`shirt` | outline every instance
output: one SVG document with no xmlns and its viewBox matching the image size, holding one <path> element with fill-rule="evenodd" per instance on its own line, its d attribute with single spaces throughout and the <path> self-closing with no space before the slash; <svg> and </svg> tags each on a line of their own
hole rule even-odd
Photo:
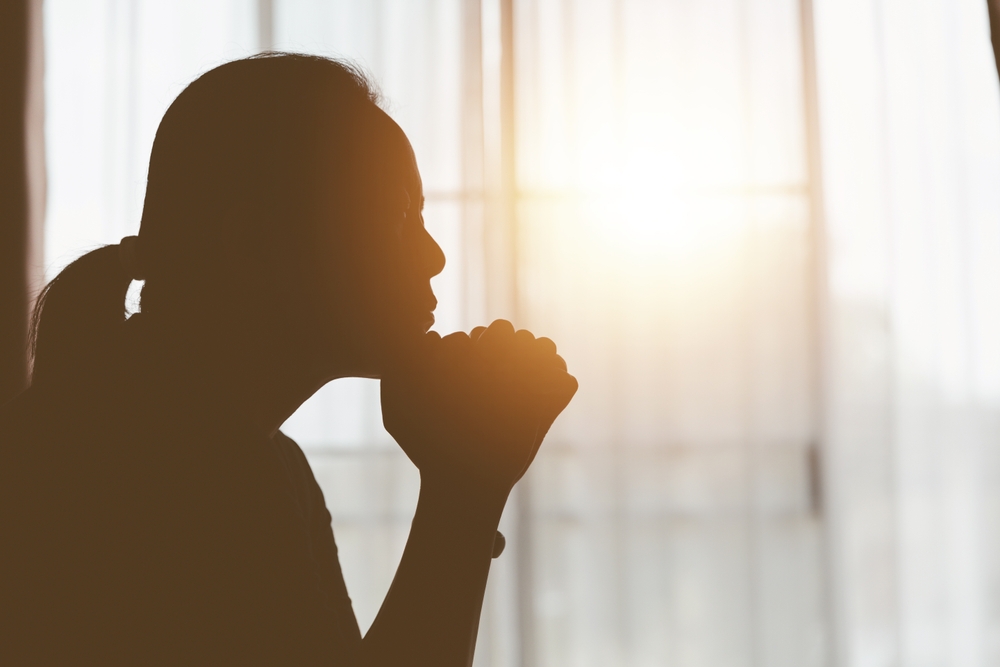
<svg viewBox="0 0 1000 667">
<path fill-rule="evenodd" d="M 302 449 L 281 433 L 267 439 L 215 407 L 191 401 L 182 383 L 164 382 L 138 364 L 138 371 L 116 371 L 59 386 L 29 389 L 0 409 L 0 665 L 350 665 L 362 640 L 338 561 L 330 515 Z"/>
</svg>

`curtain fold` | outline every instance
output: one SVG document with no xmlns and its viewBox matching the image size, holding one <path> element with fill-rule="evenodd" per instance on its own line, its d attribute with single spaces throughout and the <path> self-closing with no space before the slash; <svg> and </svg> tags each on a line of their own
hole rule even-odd
<svg viewBox="0 0 1000 667">
<path fill-rule="evenodd" d="M 42 79 L 41 0 L 12 0 L 0 4 L 0 404 L 25 387 L 28 370 L 27 345 L 28 320 L 33 296 L 39 286 L 41 259 L 40 237 L 44 200 L 44 166 L 42 146 Z"/>
</svg>

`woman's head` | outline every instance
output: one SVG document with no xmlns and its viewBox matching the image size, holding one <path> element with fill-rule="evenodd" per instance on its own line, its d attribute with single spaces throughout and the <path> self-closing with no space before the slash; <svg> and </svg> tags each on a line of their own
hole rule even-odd
<svg viewBox="0 0 1000 667">
<path fill-rule="evenodd" d="M 443 255 L 423 229 L 421 217 L 422 187 L 410 145 L 397 125 L 378 106 L 377 92 L 354 67 L 335 61 L 306 55 L 271 54 L 228 63 L 204 74 L 180 94 L 163 117 L 153 147 L 138 245 L 138 260 L 145 282 L 140 303 L 143 315 L 256 349 L 279 347 L 317 355 L 321 349 L 347 351 L 357 366 L 348 372 L 375 374 L 387 346 L 425 326 L 434 303 L 428 280 L 443 267 Z M 37 355 L 45 355 L 47 313 L 41 314 Z M 57 278 L 45 300 L 54 301 Z"/>
</svg>

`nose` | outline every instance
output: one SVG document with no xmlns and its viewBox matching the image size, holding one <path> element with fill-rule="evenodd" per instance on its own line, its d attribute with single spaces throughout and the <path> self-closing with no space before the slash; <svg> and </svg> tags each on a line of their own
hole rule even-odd
<svg viewBox="0 0 1000 667">
<path fill-rule="evenodd" d="M 445 266 L 446 260 L 443 250 L 426 229 L 422 229 L 422 250 L 421 255 L 423 260 L 423 264 L 428 273 L 428 277 L 432 277 L 441 273 Z"/>
</svg>

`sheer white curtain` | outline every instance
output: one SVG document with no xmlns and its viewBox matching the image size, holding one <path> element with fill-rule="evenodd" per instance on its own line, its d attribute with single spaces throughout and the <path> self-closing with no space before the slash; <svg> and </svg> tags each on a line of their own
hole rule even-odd
<svg viewBox="0 0 1000 667">
<path fill-rule="evenodd" d="M 842 665 L 993 665 L 1000 661 L 1000 611 L 998 607 L 1000 511 L 1000 254 L 1000 101 L 990 47 L 986 4 L 975 0 L 817 0 L 817 37 L 826 200 L 826 438 L 829 466 L 831 556 L 836 603 L 837 654 Z"/>
<path fill-rule="evenodd" d="M 802 59 L 797 1 L 629 2 L 551 2 L 527 0 L 516 4 L 520 315 L 526 325 L 559 341 L 582 386 L 526 480 L 532 503 L 533 573 L 533 655 L 538 665 L 820 665 L 826 654 L 820 523 L 809 471 L 816 439 L 812 272 Z"/>
<path fill-rule="evenodd" d="M 449 259 L 436 283 L 439 331 L 451 331 L 503 316 L 556 340 L 581 382 L 581 392 L 553 431 L 502 522 L 510 547 L 494 564 L 476 660 L 479 666 L 988 665 L 1000 659 L 997 555 L 1000 385 L 1000 103 L 981 0 L 815 0 L 816 71 L 798 0 L 45 0 L 48 202 L 46 253 L 49 275 L 84 250 L 136 231 L 152 134 L 169 101 L 195 76 L 218 63 L 271 47 L 354 58 L 374 74 L 415 148 L 427 191 L 427 222 Z M 417 492 L 418 476 L 381 427 L 375 382 L 343 379 L 320 391 L 284 427 L 304 446 L 328 500 L 349 588 L 363 629 L 372 621 L 401 553 Z"/>
</svg>

